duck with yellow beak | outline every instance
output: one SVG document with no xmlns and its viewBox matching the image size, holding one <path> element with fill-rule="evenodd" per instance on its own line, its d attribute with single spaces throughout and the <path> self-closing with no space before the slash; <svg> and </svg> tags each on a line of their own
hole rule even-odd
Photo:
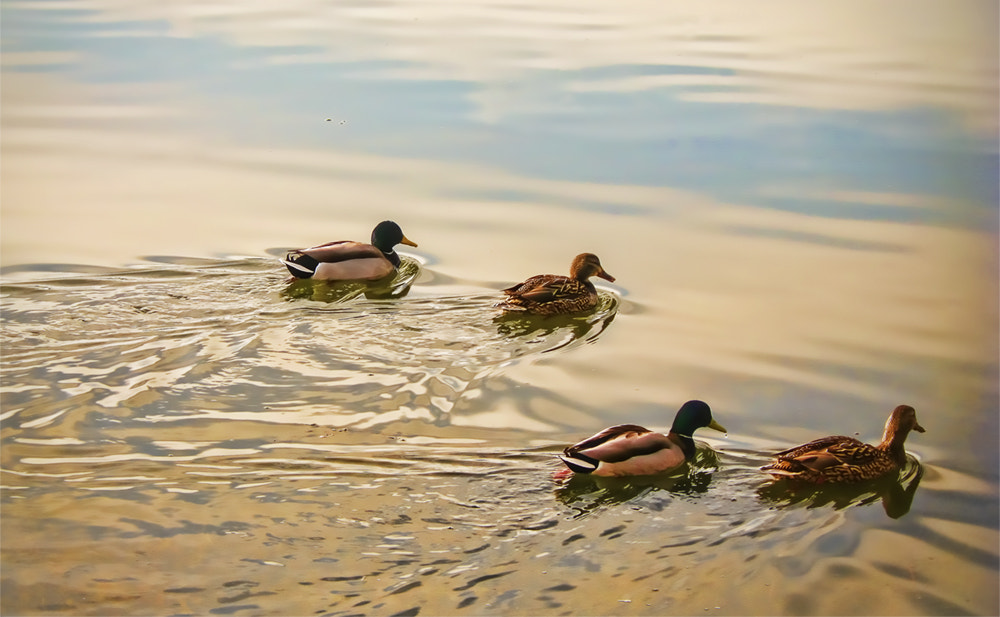
<svg viewBox="0 0 1000 617">
<path fill-rule="evenodd" d="M 726 433 L 725 428 L 713 419 L 710 407 L 702 401 L 694 400 L 685 403 L 677 413 L 670 431 L 665 435 L 637 425 L 628 424 L 609 427 L 587 439 L 566 448 L 559 458 L 573 473 L 600 476 L 627 476 L 650 475 L 670 471 L 693 459 L 696 453 L 696 446 L 692 436 L 696 429 L 706 427 Z"/>
<path fill-rule="evenodd" d="M 281 262 L 295 278 L 306 279 L 338 281 L 359 280 L 377 280 L 395 273 L 401 262 L 399 256 L 394 250 L 396 245 L 401 244 L 415 247 L 418 245 L 406 238 L 398 224 L 391 221 L 383 221 L 374 228 L 371 237 L 371 245 L 353 241 L 336 241 L 309 248 L 290 251 Z"/>
</svg>

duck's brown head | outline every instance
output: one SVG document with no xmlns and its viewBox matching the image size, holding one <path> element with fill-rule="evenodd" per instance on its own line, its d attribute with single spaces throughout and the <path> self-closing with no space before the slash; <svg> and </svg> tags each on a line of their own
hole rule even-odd
<svg viewBox="0 0 1000 617">
<path fill-rule="evenodd" d="M 593 276 L 597 276 L 610 282 L 614 282 L 615 278 L 604 270 L 598 257 L 591 253 L 583 253 L 575 257 L 571 265 L 570 272 L 571 278 L 582 281 L 586 280 Z"/>
<path fill-rule="evenodd" d="M 915 410 L 914 408 L 908 405 L 899 405 L 892 412 L 886 422 L 883 437 L 883 444 L 886 445 L 893 443 L 901 445 L 910 431 L 925 432 L 925 429 L 918 423 Z"/>
</svg>

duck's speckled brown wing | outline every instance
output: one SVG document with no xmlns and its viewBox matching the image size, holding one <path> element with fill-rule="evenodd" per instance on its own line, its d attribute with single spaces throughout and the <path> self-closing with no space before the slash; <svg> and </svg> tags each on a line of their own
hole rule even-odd
<svg viewBox="0 0 1000 617">
<path fill-rule="evenodd" d="M 811 469 L 821 469 L 836 465 L 865 465 L 882 456 L 881 452 L 875 447 L 850 437 L 844 436 L 833 436 L 820 439 L 777 455 L 780 460 L 793 460 Z"/>
<path fill-rule="evenodd" d="M 773 475 L 797 478 L 804 481 L 817 483 L 830 482 L 855 482 L 876 477 L 893 469 L 893 461 L 886 453 L 871 445 L 847 436 L 830 436 L 775 454 L 776 460 L 761 469 Z"/>
<path fill-rule="evenodd" d="M 846 441 L 854 441 L 858 443 L 862 443 L 850 437 L 839 435 L 824 437 L 777 453 L 773 456 L 780 459 L 792 459 L 809 452 L 820 451 L 825 450 L 830 447 Z"/>
<path fill-rule="evenodd" d="M 593 285 L 586 281 L 580 281 L 559 275 L 536 275 L 519 284 L 503 290 L 508 297 L 499 305 L 503 308 L 521 310 L 543 314 L 558 314 L 584 311 L 597 305 L 597 293 Z"/>
<path fill-rule="evenodd" d="M 870 464 L 878 459 L 885 457 L 885 453 L 871 445 L 854 439 L 849 438 L 826 448 L 825 454 L 836 459 L 837 464 L 863 467 Z M 808 454 L 798 456 L 796 460 L 802 461 Z"/>
<path fill-rule="evenodd" d="M 548 274 L 546 275 L 538 275 L 531 277 L 524 281 L 502 290 L 508 296 L 526 297 L 530 296 L 533 299 L 539 299 L 551 296 L 554 284 L 556 289 L 560 280 L 569 281 L 568 277 L 557 275 Z"/>
</svg>

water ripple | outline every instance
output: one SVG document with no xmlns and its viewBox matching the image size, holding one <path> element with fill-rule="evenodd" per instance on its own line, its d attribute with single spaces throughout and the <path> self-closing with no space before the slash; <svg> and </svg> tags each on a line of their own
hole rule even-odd
<svg viewBox="0 0 1000 617">
<path fill-rule="evenodd" d="M 614 294 L 602 291 L 598 310 L 582 317 L 537 319 L 504 317 L 493 307 L 497 292 L 482 291 L 459 296 L 404 298 L 421 269 L 408 257 L 399 276 L 375 290 L 358 284 L 332 285 L 302 281 L 284 284 L 272 261 L 252 259 L 142 269 L 94 277 L 61 279 L 5 286 L 5 371 L 16 388 L 3 390 L 5 408 L 23 430 L 65 421 L 67 399 L 77 397 L 77 408 L 107 410 L 106 421 L 125 422 L 247 421 L 373 427 L 411 419 L 445 426 L 460 399 L 478 396 L 481 380 L 519 359 L 593 341 L 613 319 L 619 302 Z"/>
</svg>

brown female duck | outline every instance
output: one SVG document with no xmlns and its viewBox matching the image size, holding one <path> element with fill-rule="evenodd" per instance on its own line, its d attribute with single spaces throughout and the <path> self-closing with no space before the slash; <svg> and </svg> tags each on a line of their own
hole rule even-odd
<svg viewBox="0 0 1000 617">
<path fill-rule="evenodd" d="M 922 433 L 926 430 L 918 423 L 914 408 L 907 405 L 900 405 L 895 408 L 886 422 L 881 443 L 873 446 L 847 436 L 829 436 L 777 453 L 774 462 L 760 469 L 776 478 L 788 478 L 809 483 L 851 483 L 874 479 L 899 469 L 906 461 L 904 446 L 905 439 L 911 430 Z"/>
<path fill-rule="evenodd" d="M 522 311 L 542 315 L 550 315 L 574 313 L 589 310 L 596 306 L 598 297 L 595 287 L 588 279 L 594 275 L 612 282 L 616 279 L 605 271 L 596 255 L 589 253 L 584 253 L 577 256 L 572 262 L 569 277 L 560 275 L 536 275 L 521 283 L 502 290 L 508 296 L 496 305 L 507 311 Z"/>
<path fill-rule="evenodd" d="M 394 248 L 399 243 L 415 247 L 418 245 L 407 239 L 398 225 L 391 221 L 383 221 L 374 228 L 371 237 L 371 244 L 349 241 L 336 241 L 305 249 L 290 251 L 281 263 L 285 265 L 291 274 L 297 278 L 320 280 L 376 280 L 395 273 L 401 262 Z"/>
</svg>

